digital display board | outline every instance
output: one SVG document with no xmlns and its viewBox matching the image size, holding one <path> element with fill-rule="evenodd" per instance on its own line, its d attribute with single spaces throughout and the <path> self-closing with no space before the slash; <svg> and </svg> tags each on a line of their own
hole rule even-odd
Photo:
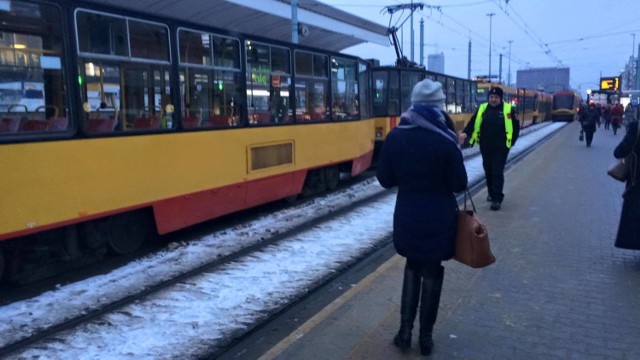
<svg viewBox="0 0 640 360">
<path fill-rule="evenodd" d="M 608 90 L 616 92 L 618 92 L 620 88 L 620 77 L 604 77 L 600 78 L 600 90 Z"/>
</svg>

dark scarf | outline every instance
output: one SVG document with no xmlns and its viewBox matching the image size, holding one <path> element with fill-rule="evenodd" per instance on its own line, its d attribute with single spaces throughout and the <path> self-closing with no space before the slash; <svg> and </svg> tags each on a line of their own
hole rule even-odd
<svg viewBox="0 0 640 360">
<path fill-rule="evenodd" d="M 401 115 L 401 120 L 398 127 L 403 128 L 408 128 L 419 127 L 439 134 L 454 142 L 459 147 L 458 137 L 454 131 L 447 127 L 445 119 L 441 109 L 435 106 L 422 104 L 414 104 L 409 110 Z"/>
</svg>

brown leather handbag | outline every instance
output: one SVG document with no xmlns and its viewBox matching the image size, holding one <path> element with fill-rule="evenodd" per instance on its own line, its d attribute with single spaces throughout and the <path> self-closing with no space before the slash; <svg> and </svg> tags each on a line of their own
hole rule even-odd
<svg viewBox="0 0 640 360">
<path fill-rule="evenodd" d="M 493 264 L 496 260 L 490 248 L 488 232 L 486 227 L 478 217 L 475 206 L 468 189 L 466 189 L 463 209 L 458 208 L 458 219 L 454 259 L 473 268 L 481 268 Z M 467 209 L 467 194 L 471 201 L 472 209 Z"/>
<path fill-rule="evenodd" d="M 635 148 L 638 142 L 638 138 L 640 138 L 640 124 L 638 130 L 631 153 L 625 157 L 616 161 L 607 171 L 607 174 L 616 180 L 623 182 L 629 180 L 633 183 L 635 179 L 635 173 L 637 170 L 637 156 L 635 152 Z"/>
</svg>

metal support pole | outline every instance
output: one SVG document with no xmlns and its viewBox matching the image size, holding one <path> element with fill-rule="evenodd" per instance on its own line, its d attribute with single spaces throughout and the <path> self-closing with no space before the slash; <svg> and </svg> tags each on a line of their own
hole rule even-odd
<svg viewBox="0 0 640 360">
<path fill-rule="evenodd" d="M 471 79 L 471 53 L 472 45 L 471 40 L 469 40 L 468 45 L 468 79 Z"/>
<path fill-rule="evenodd" d="M 414 29 L 413 16 L 413 12 L 412 10 L 410 17 L 410 40 L 411 44 L 410 49 L 411 54 L 410 55 L 410 59 L 413 63 L 414 59 Z M 411 2 L 411 7 L 413 7 L 413 0 Z"/>
<path fill-rule="evenodd" d="M 509 56 L 508 67 L 508 77 L 507 84 L 509 86 L 511 86 L 511 45 L 513 41 L 514 40 L 510 40 L 508 41 L 509 45 L 509 51 L 508 58 Z"/>
<path fill-rule="evenodd" d="M 490 25 L 489 52 L 489 81 L 491 78 L 491 67 L 492 39 L 492 17 L 496 14 L 494 13 L 488 13 L 487 16 L 489 16 L 490 20 Z"/>
<path fill-rule="evenodd" d="M 420 23 L 420 65 L 423 66 L 424 66 L 424 20 L 425 19 L 421 18 Z"/>
<path fill-rule="evenodd" d="M 499 57 L 499 67 L 498 82 L 502 83 L 502 60 L 503 56 L 500 52 Z"/>
<path fill-rule="evenodd" d="M 640 89 L 640 72 L 639 74 L 640 68 L 640 43 L 638 46 L 638 58 L 636 61 L 636 89 Z"/>
<path fill-rule="evenodd" d="M 291 0 L 291 13 L 292 23 L 291 21 L 292 27 L 292 43 L 294 44 L 298 44 L 298 29 L 297 8 L 297 4 L 298 4 L 297 0 Z"/>
</svg>

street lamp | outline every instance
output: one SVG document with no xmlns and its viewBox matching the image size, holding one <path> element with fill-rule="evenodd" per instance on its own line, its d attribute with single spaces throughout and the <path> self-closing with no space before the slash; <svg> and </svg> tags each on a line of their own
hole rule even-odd
<svg viewBox="0 0 640 360">
<path fill-rule="evenodd" d="M 487 16 L 489 16 L 490 20 L 490 33 L 489 52 L 489 81 L 491 81 L 491 62 L 492 42 L 492 17 L 496 14 L 494 13 L 488 13 Z"/>
</svg>

